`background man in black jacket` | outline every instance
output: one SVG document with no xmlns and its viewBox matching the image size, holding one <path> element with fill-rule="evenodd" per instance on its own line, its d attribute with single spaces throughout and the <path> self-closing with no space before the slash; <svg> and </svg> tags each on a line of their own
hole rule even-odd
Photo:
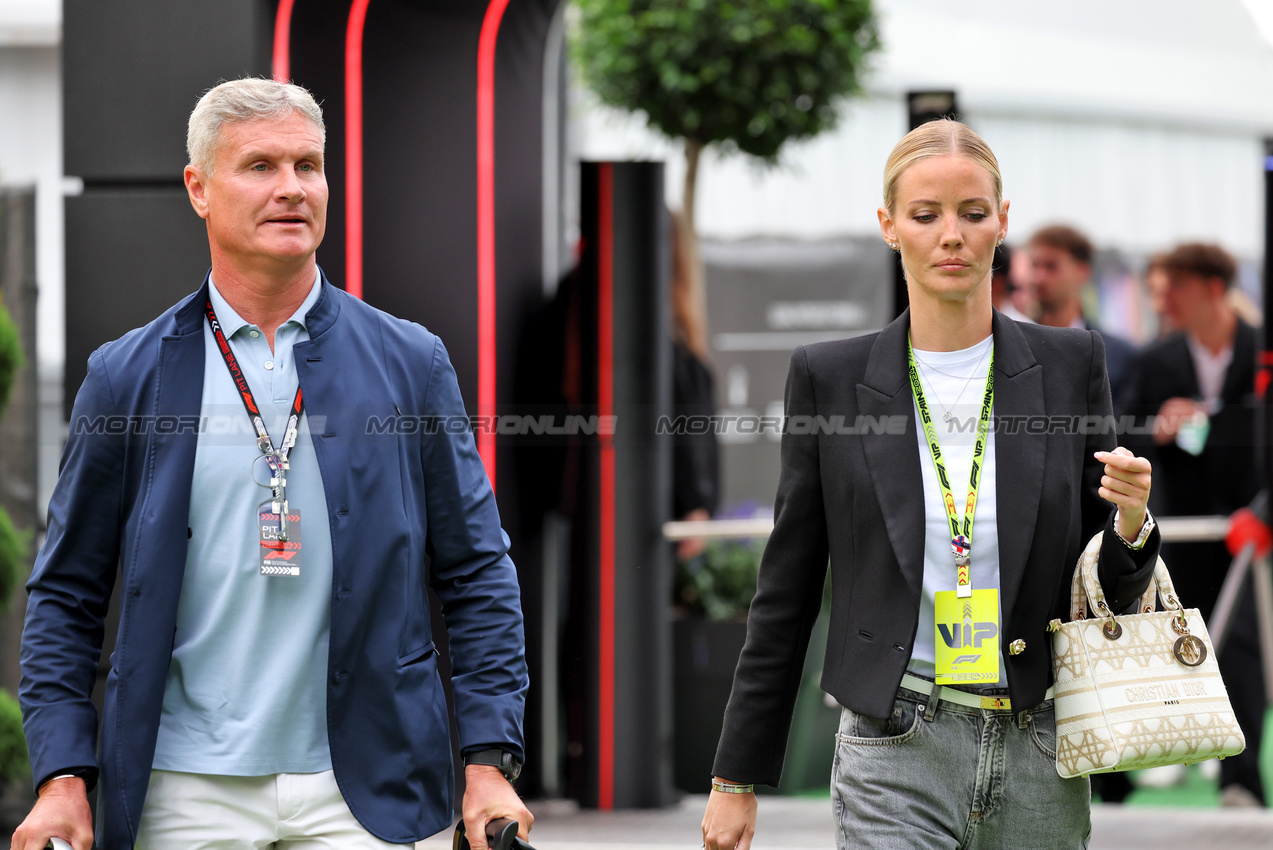
<svg viewBox="0 0 1273 850">
<path fill-rule="evenodd" d="M 1168 282 L 1161 296 L 1165 318 L 1179 331 L 1143 351 L 1132 400 L 1139 421 L 1152 425 L 1152 431 L 1126 440 L 1128 445 L 1152 460 L 1156 487 L 1152 504 L 1161 515 L 1226 515 L 1249 504 L 1257 490 L 1255 446 L 1255 392 L 1256 331 L 1236 314 L 1226 294 L 1233 284 L 1237 265 L 1225 250 L 1212 244 L 1183 244 L 1154 260 Z M 1222 762 L 1221 782 L 1228 804 L 1265 801 L 1257 765 L 1264 710 L 1264 695 L 1252 597 L 1248 592 L 1239 602 L 1228 643 L 1220 658 L 1221 670 L 1248 743 L 1245 753 Z M 1197 607 L 1209 621 L 1232 558 L 1221 542 L 1165 543 L 1162 553 L 1185 606 Z"/>
</svg>

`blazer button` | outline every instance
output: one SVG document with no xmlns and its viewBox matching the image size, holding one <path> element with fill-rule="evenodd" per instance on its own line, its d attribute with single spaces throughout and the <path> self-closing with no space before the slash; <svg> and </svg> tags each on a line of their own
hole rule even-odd
<svg viewBox="0 0 1273 850">
<path fill-rule="evenodd" d="M 1022 639 L 1016 639 L 1009 644 L 1009 654 L 1014 656 L 1019 655 L 1026 649 L 1026 642 Z"/>
</svg>

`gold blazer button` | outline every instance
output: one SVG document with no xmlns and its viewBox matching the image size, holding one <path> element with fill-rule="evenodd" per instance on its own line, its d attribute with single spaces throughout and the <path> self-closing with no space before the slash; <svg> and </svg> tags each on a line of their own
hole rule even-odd
<svg viewBox="0 0 1273 850">
<path fill-rule="evenodd" d="M 1019 655 L 1026 649 L 1026 642 L 1022 639 L 1016 639 L 1009 644 L 1009 654 L 1014 656 Z"/>
</svg>

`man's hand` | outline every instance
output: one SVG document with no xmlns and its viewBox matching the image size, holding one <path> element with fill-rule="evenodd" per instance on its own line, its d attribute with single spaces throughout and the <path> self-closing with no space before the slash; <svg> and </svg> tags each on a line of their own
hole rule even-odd
<svg viewBox="0 0 1273 850">
<path fill-rule="evenodd" d="M 1117 533 L 1125 540 L 1135 541 L 1146 518 L 1151 484 L 1151 465 L 1147 459 L 1135 456 L 1130 450 L 1120 446 L 1112 452 L 1095 452 L 1094 457 L 1105 464 L 1105 473 L 1101 480 L 1099 495 L 1119 508 Z"/>
<path fill-rule="evenodd" d="M 466 831 L 472 850 L 487 850 L 485 827 L 492 820 L 503 818 L 515 820 L 519 825 L 518 836 L 527 841 L 534 818 L 503 774 L 495 766 L 471 764 L 465 767 L 466 788 L 462 803 L 462 813 Z"/>
<path fill-rule="evenodd" d="M 78 777 L 51 780 L 41 787 L 37 801 L 29 814 L 13 833 L 11 850 L 44 850 L 52 837 L 58 837 L 68 841 L 75 850 L 91 850 L 93 843 L 93 828 L 85 781 Z"/>
<path fill-rule="evenodd" d="M 749 850 L 756 829 L 757 801 L 754 793 L 738 794 L 712 791 L 701 826 L 704 846 L 707 850 Z"/>
<path fill-rule="evenodd" d="M 1176 440 L 1181 425 L 1191 420 L 1201 409 L 1198 403 L 1191 399 L 1182 397 L 1173 397 L 1163 403 L 1154 422 L 1153 435 L 1154 442 L 1160 446 L 1170 444 Z"/>
</svg>

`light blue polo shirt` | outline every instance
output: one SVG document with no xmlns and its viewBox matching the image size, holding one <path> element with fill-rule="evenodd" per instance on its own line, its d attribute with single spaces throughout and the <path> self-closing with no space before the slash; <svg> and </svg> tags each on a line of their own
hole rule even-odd
<svg viewBox="0 0 1273 850">
<path fill-rule="evenodd" d="M 290 454 L 287 494 L 291 510 L 301 514 L 301 574 L 296 577 L 261 577 L 257 509 L 272 492 L 253 481 L 252 464 L 260 455 L 253 428 L 205 318 L 205 363 L 201 426 L 196 453 L 189 520 L 190 538 L 153 768 L 194 773 L 243 776 L 319 772 L 332 768 L 326 729 L 326 688 L 332 583 L 332 553 L 326 501 L 305 411 L 300 421 L 297 443 Z M 296 313 L 276 331 L 273 352 L 259 328 L 244 321 L 211 284 L 209 289 L 215 312 L 258 405 L 275 446 L 280 445 L 298 382 L 292 346 L 309 338 L 304 316 L 318 300 L 322 288 L 318 279 Z"/>
</svg>

